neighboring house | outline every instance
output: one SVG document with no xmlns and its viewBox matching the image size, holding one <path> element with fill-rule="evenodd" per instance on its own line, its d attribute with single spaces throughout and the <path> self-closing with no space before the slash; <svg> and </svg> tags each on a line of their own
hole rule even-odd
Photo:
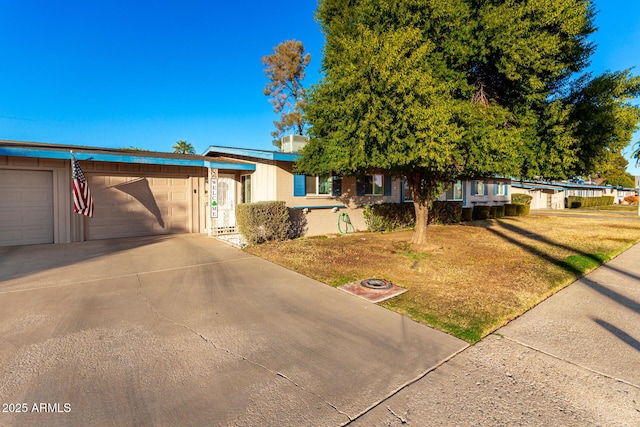
<svg viewBox="0 0 640 427">
<path fill-rule="evenodd" d="M 562 186 L 536 182 L 522 182 L 512 181 L 511 185 L 514 194 L 524 194 L 532 196 L 530 208 L 533 209 L 564 209 L 565 207 L 566 190 Z"/>
<path fill-rule="evenodd" d="M 614 203 L 619 204 L 623 202 L 625 197 L 636 194 L 636 190 L 631 188 L 617 187 L 590 183 L 557 181 L 552 182 L 536 181 L 513 181 L 511 185 L 514 193 L 528 194 L 532 196 L 531 209 L 562 209 L 566 207 L 566 201 L 569 196 L 590 197 L 597 197 L 610 196 L 614 197 Z"/>
</svg>

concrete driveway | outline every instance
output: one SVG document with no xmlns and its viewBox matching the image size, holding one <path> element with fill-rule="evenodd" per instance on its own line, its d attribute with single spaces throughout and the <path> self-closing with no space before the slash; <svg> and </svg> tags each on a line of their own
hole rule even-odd
<svg viewBox="0 0 640 427">
<path fill-rule="evenodd" d="M 110 426 L 295 425 L 334 426 L 347 423 L 400 389 L 418 379 L 466 347 L 466 343 L 360 299 L 250 255 L 218 241 L 196 234 L 67 244 L 0 248 L 0 404 L 0 426 Z"/>
</svg>

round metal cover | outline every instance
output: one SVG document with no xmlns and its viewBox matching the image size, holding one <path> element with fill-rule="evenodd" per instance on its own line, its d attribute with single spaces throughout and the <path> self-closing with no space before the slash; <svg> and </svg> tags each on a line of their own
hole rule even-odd
<svg viewBox="0 0 640 427">
<path fill-rule="evenodd" d="M 360 281 L 360 285 L 367 288 L 374 289 L 383 290 L 390 289 L 394 286 L 391 282 L 381 279 L 377 279 L 373 278 L 371 279 L 367 279 Z"/>
</svg>

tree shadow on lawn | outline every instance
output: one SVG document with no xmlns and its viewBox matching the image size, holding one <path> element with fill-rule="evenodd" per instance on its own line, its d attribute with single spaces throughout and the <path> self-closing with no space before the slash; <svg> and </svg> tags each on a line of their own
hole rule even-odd
<svg viewBox="0 0 640 427">
<path fill-rule="evenodd" d="M 601 266 L 636 280 L 640 280 L 640 276 L 636 274 L 605 264 L 613 257 L 606 254 L 593 254 L 584 252 L 577 248 L 554 241 L 545 236 L 500 220 L 496 220 L 496 222 L 487 224 L 470 224 L 473 226 L 481 227 L 495 235 L 561 268 L 572 275 L 577 279 L 583 276 L 589 271 Z M 502 228 L 534 241 L 544 243 L 557 248 L 577 253 L 578 255 L 572 256 L 562 259 L 550 255 L 524 242 L 509 236 L 494 227 L 497 225 Z"/>
</svg>

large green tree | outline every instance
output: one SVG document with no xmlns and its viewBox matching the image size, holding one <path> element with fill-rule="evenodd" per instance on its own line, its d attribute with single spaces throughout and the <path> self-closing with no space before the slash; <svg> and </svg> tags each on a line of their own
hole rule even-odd
<svg viewBox="0 0 640 427">
<path fill-rule="evenodd" d="M 265 67 L 264 72 L 269 81 L 264 89 L 264 94 L 271 97 L 270 102 L 273 106 L 274 112 L 280 114 L 280 121 L 274 121 L 275 129 L 271 134 L 274 139 L 273 144 L 280 147 L 280 139 L 288 130 L 293 129 L 301 136 L 305 133 L 306 122 L 303 111 L 306 100 L 306 93 L 302 82 L 305 76 L 305 70 L 310 62 L 310 54 L 306 53 L 302 42 L 294 40 L 287 40 L 273 48 L 273 53 L 260 59 Z"/>
<path fill-rule="evenodd" d="M 578 122 L 585 116 L 576 111 L 581 102 L 589 103 L 580 93 L 592 86 L 589 81 L 573 83 L 578 73 L 585 68 L 593 48 L 587 38 L 593 31 L 593 7 L 585 0 L 319 0 L 317 17 L 326 39 L 323 63 L 324 78 L 313 89 L 305 109 L 312 138 L 297 165 L 299 171 L 310 174 L 333 172 L 348 175 L 358 175 L 377 169 L 405 178 L 411 187 L 416 215 L 413 243 L 425 242 L 429 205 L 447 183 L 458 179 L 496 175 L 528 177 L 563 177 L 573 175 L 588 162 L 582 160 L 582 150 L 594 141 L 583 141 L 584 129 Z M 610 142 L 598 141 L 599 147 L 586 154 L 596 158 Z M 629 74 L 617 74 L 617 81 L 629 81 Z"/>
</svg>

